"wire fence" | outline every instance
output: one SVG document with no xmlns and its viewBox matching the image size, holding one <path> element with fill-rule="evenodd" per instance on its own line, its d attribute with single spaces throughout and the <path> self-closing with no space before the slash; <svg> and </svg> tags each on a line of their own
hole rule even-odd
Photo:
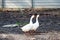
<svg viewBox="0 0 60 40">
<path fill-rule="evenodd" d="M 0 8 L 17 8 L 19 9 L 24 8 L 60 8 L 60 0 L 0 0 Z"/>
</svg>

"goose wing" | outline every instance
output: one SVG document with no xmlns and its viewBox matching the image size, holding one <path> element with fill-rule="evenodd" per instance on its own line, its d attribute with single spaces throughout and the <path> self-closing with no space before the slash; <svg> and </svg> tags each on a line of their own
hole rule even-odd
<svg viewBox="0 0 60 40">
<path fill-rule="evenodd" d="M 32 24 L 28 24 L 26 25 L 21 28 L 23 32 L 24 31 L 30 31 L 31 27 L 32 29 Z"/>
<path fill-rule="evenodd" d="M 32 30 L 36 30 L 39 26 L 39 23 L 34 23 L 33 26 Z"/>
</svg>

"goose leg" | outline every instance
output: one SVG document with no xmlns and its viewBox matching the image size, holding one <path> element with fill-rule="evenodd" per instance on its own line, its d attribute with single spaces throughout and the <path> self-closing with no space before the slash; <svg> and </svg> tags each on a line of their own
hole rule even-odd
<svg viewBox="0 0 60 40">
<path fill-rule="evenodd" d="M 35 31 L 33 29 L 33 34 L 35 34 Z"/>
<path fill-rule="evenodd" d="M 30 34 L 30 32 L 28 31 L 24 33 L 26 34 L 25 35 L 29 36 Z"/>
<path fill-rule="evenodd" d="M 30 30 L 30 33 L 31 35 L 34 34 L 35 31 L 34 30 Z"/>
</svg>

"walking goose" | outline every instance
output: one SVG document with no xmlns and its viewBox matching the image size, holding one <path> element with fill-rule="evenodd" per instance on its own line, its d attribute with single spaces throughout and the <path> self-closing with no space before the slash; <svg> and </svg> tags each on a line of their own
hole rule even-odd
<svg viewBox="0 0 60 40">
<path fill-rule="evenodd" d="M 30 20 L 29 24 L 26 25 L 22 27 L 21 28 L 23 32 L 29 32 L 32 28 L 33 24 L 32 20 L 34 17 L 34 15 L 32 15 L 30 19 Z"/>
<path fill-rule="evenodd" d="M 35 30 L 39 27 L 39 23 L 38 19 L 39 15 L 37 15 L 36 20 L 36 21 L 33 25 L 32 30 L 35 31 L 37 31 Z"/>
</svg>

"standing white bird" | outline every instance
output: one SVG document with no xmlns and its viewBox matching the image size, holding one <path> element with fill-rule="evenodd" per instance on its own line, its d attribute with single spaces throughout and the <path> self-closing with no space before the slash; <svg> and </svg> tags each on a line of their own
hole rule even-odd
<svg viewBox="0 0 60 40">
<path fill-rule="evenodd" d="M 30 20 L 29 24 L 26 25 L 21 28 L 23 30 L 21 31 L 28 32 L 32 29 L 33 25 L 32 18 L 33 20 L 34 16 L 33 14 L 30 19 Z"/>
<path fill-rule="evenodd" d="M 37 15 L 36 20 L 36 21 L 33 25 L 32 30 L 35 31 L 37 31 L 35 30 L 39 27 L 39 23 L 38 19 L 39 15 Z"/>
</svg>

